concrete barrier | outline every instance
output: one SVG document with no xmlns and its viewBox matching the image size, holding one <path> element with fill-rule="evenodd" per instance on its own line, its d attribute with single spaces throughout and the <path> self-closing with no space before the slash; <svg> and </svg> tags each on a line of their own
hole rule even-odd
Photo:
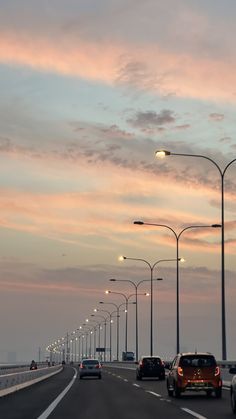
<svg viewBox="0 0 236 419">
<path fill-rule="evenodd" d="M 0 376 L 0 397 L 14 392 L 48 378 L 60 372 L 64 368 L 60 365 L 55 366 L 42 368 L 35 370 L 29 370 L 21 372 L 6 374 Z"/>
</svg>

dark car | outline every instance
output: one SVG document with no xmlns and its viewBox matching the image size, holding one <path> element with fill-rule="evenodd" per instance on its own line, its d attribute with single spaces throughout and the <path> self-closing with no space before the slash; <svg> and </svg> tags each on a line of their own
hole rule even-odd
<svg viewBox="0 0 236 419">
<path fill-rule="evenodd" d="M 228 372 L 235 375 L 233 376 L 230 388 L 231 400 L 231 405 L 233 413 L 235 413 L 236 415 L 236 367 L 231 367 Z"/>
<path fill-rule="evenodd" d="M 87 376 L 88 377 L 95 376 L 99 378 L 100 380 L 102 377 L 102 366 L 98 359 L 83 359 L 80 364 L 79 367 L 79 375 L 80 379 Z"/>
<path fill-rule="evenodd" d="M 220 373 L 220 369 L 217 365 L 215 358 L 211 353 L 182 353 L 177 355 L 171 364 L 169 370 L 167 377 L 167 389 L 169 396 L 180 397 L 182 392 L 191 391 L 205 391 L 209 397 L 214 391 L 216 398 L 220 398 L 222 395 L 222 382 Z"/>
<path fill-rule="evenodd" d="M 137 364 L 138 364 L 138 366 L 136 370 L 136 376 L 137 380 L 142 380 L 142 378 L 147 377 L 151 378 L 152 377 L 159 378 L 159 380 L 165 380 L 165 372 L 164 363 L 160 357 L 156 356 L 142 356 L 140 360 Z"/>
</svg>

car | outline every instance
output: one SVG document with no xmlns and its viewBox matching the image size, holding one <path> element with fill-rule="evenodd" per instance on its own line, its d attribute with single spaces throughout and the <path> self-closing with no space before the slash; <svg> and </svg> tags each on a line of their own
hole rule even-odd
<svg viewBox="0 0 236 419">
<path fill-rule="evenodd" d="M 80 362 L 79 367 L 79 375 L 80 379 L 81 379 L 87 376 L 95 376 L 99 378 L 100 380 L 102 377 L 102 366 L 98 359 L 84 359 Z"/>
<path fill-rule="evenodd" d="M 135 360 L 135 356 L 134 352 L 130 351 L 126 351 L 128 352 L 122 352 L 122 361 L 133 361 Z"/>
<path fill-rule="evenodd" d="M 165 380 L 165 372 L 164 363 L 160 357 L 158 356 L 142 356 L 137 364 L 138 364 L 136 371 L 136 379 L 138 380 L 142 380 L 142 378 L 146 377 L 151 378 L 158 377 L 160 381 L 161 380 Z"/>
<path fill-rule="evenodd" d="M 234 374 L 234 376 L 233 376 L 230 388 L 231 402 L 232 411 L 236 414 L 236 367 L 231 367 L 229 370 L 230 375 L 231 374 Z"/>
<path fill-rule="evenodd" d="M 190 391 L 196 391 L 194 392 L 205 391 L 208 397 L 214 392 L 216 398 L 221 398 L 222 394 L 222 382 L 220 370 L 213 355 L 209 353 L 196 353 L 181 353 L 176 356 L 170 365 L 168 374 L 167 375 L 167 387 L 168 395 L 171 396 L 180 397 L 183 392 Z"/>
</svg>

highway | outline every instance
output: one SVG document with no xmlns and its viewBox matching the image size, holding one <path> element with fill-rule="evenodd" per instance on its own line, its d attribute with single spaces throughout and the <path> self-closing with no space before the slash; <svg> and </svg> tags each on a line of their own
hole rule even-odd
<svg viewBox="0 0 236 419">
<path fill-rule="evenodd" d="M 130 369 L 104 366 L 102 380 L 90 377 L 79 380 L 77 368 L 66 366 L 62 372 L 44 381 L 0 399 L 0 419 L 45 419 L 49 417 L 53 419 L 136 419 L 171 419 L 181 418 L 216 419 L 233 418 L 230 405 L 229 390 L 223 390 L 223 398 L 218 400 L 214 396 L 207 398 L 205 394 L 187 394 L 178 399 L 168 397 L 165 382 L 161 382 L 151 379 L 145 379 L 141 381 L 135 381 L 135 371 Z"/>
</svg>

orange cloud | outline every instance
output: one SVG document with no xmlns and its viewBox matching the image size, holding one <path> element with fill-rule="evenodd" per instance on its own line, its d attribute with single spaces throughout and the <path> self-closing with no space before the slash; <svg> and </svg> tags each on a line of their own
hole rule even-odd
<svg viewBox="0 0 236 419">
<path fill-rule="evenodd" d="M 56 43 L 45 37 L 37 37 L 33 34 L 21 35 L 4 31 L 0 35 L 0 61 L 4 63 L 27 66 L 40 71 L 53 72 L 64 75 L 80 77 L 92 80 L 96 80 L 111 84 L 122 83 L 141 89 L 149 90 L 154 93 L 165 94 L 173 93 L 179 96 L 184 97 L 217 100 L 227 100 L 235 102 L 234 87 L 236 83 L 236 65 L 234 61 L 228 62 L 220 58 L 206 58 L 185 53 L 180 54 L 166 50 L 157 45 L 147 44 L 141 48 L 133 44 L 113 43 L 101 41 L 100 43 L 69 39 L 65 41 L 61 36 Z"/>
</svg>

